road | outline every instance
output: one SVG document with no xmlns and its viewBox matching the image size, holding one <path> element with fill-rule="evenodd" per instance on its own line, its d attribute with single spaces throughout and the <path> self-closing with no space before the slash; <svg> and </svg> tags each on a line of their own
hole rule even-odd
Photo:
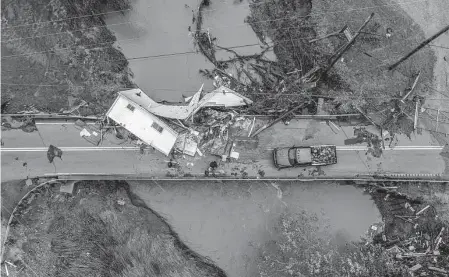
<svg viewBox="0 0 449 277">
<path fill-rule="evenodd" d="M 1 151 L 2 181 L 54 174 L 128 174 L 138 177 L 152 177 L 156 178 L 190 176 L 204 176 L 204 172 L 210 162 L 219 158 L 210 156 L 182 157 L 176 161 L 180 164 L 177 168 L 167 168 L 169 158 L 151 148 L 142 154 L 137 146 L 129 142 L 119 145 L 112 133 L 105 134 L 102 144 L 97 148 L 79 136 L 80 128 L 72 123 L 37 121 L 38 132 L 26 133 L 20 130 L 8 130 L 2 132 L 2 140 L 4 144 Z M 248 177 L 293 178 L 312 175 L 315 168 L 304 168 L 286 169 L 279 171 L 274 168 L 272 163 L 271 150 L 276 147 L 296 145 L 337 144 L 338 164 L 324 167 L 320 174 L 329 177 L 345 177 L 374 174 L 407 174 L 433 176 L 442 175 L 446 166 L 440 154 L 443 148 L 436 143 L 428 133 L 424 132 L 409 139 L 400 135 L 397 145 L 385 149 L 379 159 L 367 154 L 368 148 L 366 144 L 344 145 L 345 139 L 353 136 L 353 127 L 342 127 L 338 130 L 330 128 L 326 123 L 314 120 L 299 119 L 291 121 L 290 125 L 277 124 L 260 134 L 257 148 L 236 147 L 236 151 L 241 154 L 237 162 L 220 163 L 220 168 L 228 177 Z M 46 152 L 50 144 L 63 149 L 62 159 L 56 158 L 53 163 L 49 163 Z"/>
</svg>

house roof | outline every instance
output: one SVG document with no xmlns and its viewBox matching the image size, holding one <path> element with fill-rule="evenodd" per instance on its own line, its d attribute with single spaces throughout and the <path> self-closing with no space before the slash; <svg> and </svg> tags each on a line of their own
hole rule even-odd
<svg viewBox="0 0 449 277">
<path fill-rule="evenodd" d="M 118 93 L 126 97 L 137 104 L 141 106 L 149 112 L 155 115 L 165 118 L 180 119 L 184 119 L 188 118 L 195 109 L 198 103 L 201 93 L 203 86 L 201 86 L 200 90 L 193 96 L 188 105 L 169 105 L 158 103 L 153 100 L 140 89 L 135 89 L 124 91 Z"/>
<path fill-rule="evenodd" d="M 253 102 L 252 100 L 242 95 L 231 89 L 224 86 L 220 86 L 220 87 L 211 92 L 207 94 L 201 99 L 200 104 L 204 101 L 204 102 L 208 102 L 215 94 L 226 92 L 224 93 L 231 93 L 241 98 L 244 102 L 248 104 L 252 104 Z M 226 103 L 224 103 L 222 104 L 226 105 Z"/>
<path fill-rule="evenodd" d="M 203 86 L 201 86 L 200 90 L 193 95 L 188 105 L 169 105 L 158 103 L 145 94 L 142 90 L 138 88 L 119 92 L 120 95 L 122 95 L 140 106 L 149 112 L 155 115 L 163 118 L 178 119 L 185 120 L 195 113 L 203 107 L 214 107 L 212 106 L 225 107 L 240 106 L 253 103 L 252 100 L 224 86 L 222 86 L 211 92 L 205 94 L 201 100 L 200 99 Z"/>
<path fill-rule="evenodd" d="M 173 128 L 173 124 L 169 124 L 161 118 L 149 112 L 143 107 L 144 103 L 141 101 L 138 102 L 131 99 L 136 91 L 129 91 L 125 93 L 120 93 L 116 100 L 107 113 L 107 116 L 122 126 L 147 144 L 152 146 L 166 155 L 168 155 L 173 147 L 179 132 Z M 152 126 L 155 122 L 164 129 L 160 130 Z M 128 108 L 130 103 L 134 108 Z"/>
<path fill-rule="evenodd" d="M 252 104 L 253 102 L 252 100 L 236 92 L 235 91 L 224 86 L 220 86 L 220 87 L 209 93 L 205 94 L 203 98 L 199 102 L 197 107 L 192 114 L 194 114 L 203 107 L 226 107 L 241 106 L 245 104 Z M 229 97 L 230 93 L 238 97 Z"/>
</svg>

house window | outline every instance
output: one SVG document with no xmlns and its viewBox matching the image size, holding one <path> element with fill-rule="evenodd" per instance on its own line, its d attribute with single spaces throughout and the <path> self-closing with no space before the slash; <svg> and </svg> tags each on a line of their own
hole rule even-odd
<svg viewBox="0 0 449 277">
<path fill-rule="evenodd" d="M 129 110 L 133 112 L 135 109 L 135 107 L 133 105 L 129 104 L 128 103 L 127 107 Z"/>
<path fill-rule="evenodd" d="M 153 128 L 159 132 L 160 133 L 162 133 L 163 129 L 164 128 L 155 122 L 153 122 L 151 126 Z"/>
</svg>

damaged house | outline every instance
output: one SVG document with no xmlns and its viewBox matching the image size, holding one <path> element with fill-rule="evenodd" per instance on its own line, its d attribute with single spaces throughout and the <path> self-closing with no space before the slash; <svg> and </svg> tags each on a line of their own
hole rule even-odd
<svg viewBox="0 0 449 277">
<path fill-rule="evenodd" d="M 147 107 L 153 102 L 154 102 L 139 89 L 130 89 L 132 90 L 121 91 L 116 99 L 108 111 L 106 115 L 120 125 L 136 136 L 145 143 L 153 147 L 168 156 L 170 153 L 175 143 L 178 136 L 178 133 L 165 123 L 162 119 L 148 111 Z"/>
<path fill-rule="evenodd" d="M 170 120 L 187 120 L 192 118 L 201 108 L 210 107 L 232 107 L 243 106 L 253 104 L 251 100 L 226 87 L 222 86 L 209 93 L 202 95 L 203 89 L 202 85 L 198 92 L 189 98 L 189 103 L 184 105 L 176 104 L 163 104 L 155 101 L 138 88 L 119 92 L 117 98 L 107 113 L 107 117 L 113 120 L 143 141 L 143 142 L 168 155 L 174 147 L 180 133 L 169 125 Z M 195 153 L 194 146 L 189 153 L 193 156 Z"/>
</svg>

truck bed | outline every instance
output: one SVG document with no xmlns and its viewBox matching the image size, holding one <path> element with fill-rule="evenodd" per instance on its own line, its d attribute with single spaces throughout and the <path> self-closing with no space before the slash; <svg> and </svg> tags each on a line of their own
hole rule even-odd
<svg viewBox="0 0 449 277">
<path fill-rule="evenodd" d="M 336 146 L 330 145 L 322 145 L 320 146 L 311 146 L 312 164 L 313 165 L 318 165 L 333 164 L 337 163 Z"/>
</svg>

